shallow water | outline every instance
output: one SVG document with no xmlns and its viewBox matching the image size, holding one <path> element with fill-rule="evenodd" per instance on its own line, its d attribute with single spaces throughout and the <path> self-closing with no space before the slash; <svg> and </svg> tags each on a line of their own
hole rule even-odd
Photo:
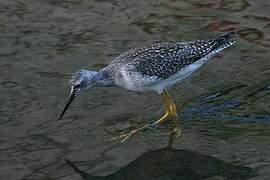
<svg viewBox="0 0 270 180">
<path fill-rule="evenodd" d="M 262 0 L 254 1 L 248 0 L 200 1 L 196 0 L 188 1 L 162 0 L 158 1 L 86 0 L 0 0 L 0 7 L 0 103 L 0 179 L 58 179 L 63 180 L 88 178 L 93 179 L 162 179 L 205 179 L 209 180 L 234 179 L 270 179 L 270 59 L 270 2 Z M 81 68 L 99 69 L 105 66 L 120 53 L 142 44 L 149 44 L 153 42 L 212 38 L 234 28 L 240 28 L 239 37 L 235 46 L 224 51 L 183 82 L 169 90 L 178 107 L 184 126 L 183 136 L 175 140 L 171 148 L 167 148 L 168 136 L 158 134 L 167 130 L 163 124 L 156 129 L 149 129 L 129 139 L 123 144 L 109 139 L 149 121 L 153 121 L 159 117 L 163 108 L 159 97 L 154 93 L 136 93 L 117 88 L 96 88 L 83 95 L 74 102 L 63 120 L 57 121 L 58 116 L 64 105 L 68 92 L 68 81 L 72 73 Z"/>
</svg>

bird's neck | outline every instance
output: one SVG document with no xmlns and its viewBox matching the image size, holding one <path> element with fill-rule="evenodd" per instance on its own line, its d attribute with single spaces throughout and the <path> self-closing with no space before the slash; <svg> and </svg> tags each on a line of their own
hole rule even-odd
<svg viewBox="0 0 270 180">
<path fill-rule="evenodd" d="M 114 84 L 112 79 L 110 75 L 110 74 L 105 71 L 91 71 L 92 75 L 93 73 L 95 74 L 91 77 L 92 81 L 92 84 L 93 82 L 92 86 L 97 87 L 106 87 L 113 86 Z"/>
</svg>

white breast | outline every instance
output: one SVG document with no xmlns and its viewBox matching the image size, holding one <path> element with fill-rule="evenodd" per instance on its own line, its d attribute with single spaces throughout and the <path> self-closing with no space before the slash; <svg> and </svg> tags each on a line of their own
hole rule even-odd
<svg viewBox="0 0 270 180">
<path fill-rule="evenodd" d="M 134 91 L 145 91 L 154 90 L 150 87 L 158 81 L 159 81 L 157 77 L 153 76 L 145 76 L 138 72 L 134 70 L 134 67 L 127 65 L 125 67 L 124 65 L 116 75 L 117 76 L 115 82 L 117 85 L 126 89 Z"/>
</svg>

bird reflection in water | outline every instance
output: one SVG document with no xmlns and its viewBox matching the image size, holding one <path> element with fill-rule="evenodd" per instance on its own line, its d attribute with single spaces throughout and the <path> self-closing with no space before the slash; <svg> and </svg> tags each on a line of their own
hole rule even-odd
<svg viewBox="0 0 270 180">
<path fill-rule="evenodd" d="M 83 179 L 90 180 L 139 180 L 143 179 L 152 180 L 201 180 L 205 179 L 210 180 L 218 179 L 227 180 L 231 179 L 238 180 L 244 180 L 254 176 L 255 172 L 250 168 L 242 166 L 236 165 L 231 164 L 223 161 L 211 156 L 202 154 L 188 150 L 180 149 L 176 149 L 172 148 L 174 137 L 172 134 L 169 139 L 168 146 L 164 148 L 159 149 L 150 151 L 141 155 L 127 165 L 121 169 L 109 175 L 105 176 L 94 176 L 84 171 L 79 169 L 74 163 L 66 159 L 67 164 L 69 164 L 75 172 L 79 174 Z"/>
</svg>

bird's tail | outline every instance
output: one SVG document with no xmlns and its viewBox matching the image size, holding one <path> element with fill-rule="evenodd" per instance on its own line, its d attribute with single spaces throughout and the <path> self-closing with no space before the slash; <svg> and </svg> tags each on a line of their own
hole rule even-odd
<svg viewBox="0 0 270 180">
<path fill-rule="evenodd" d="M 225 34 L 214 39 L 212 40 L 215 42 L 216 42 L 215 48 L 226 48 L 234 44 L 235 42 L 235 38 L 238 32 L 238 30 L 235 30 L 231 31 Z"/>
<path fill-rule="evenodd" d="M 222 44 L 223 44 L 230 41 L 235 41 L 235 38 L 238 32 L 237 28 L 236 30 L 231 31 L 223 35 L 216 38 L 215 39 L 216 42 L 221 45 Z"/>
</svg>

